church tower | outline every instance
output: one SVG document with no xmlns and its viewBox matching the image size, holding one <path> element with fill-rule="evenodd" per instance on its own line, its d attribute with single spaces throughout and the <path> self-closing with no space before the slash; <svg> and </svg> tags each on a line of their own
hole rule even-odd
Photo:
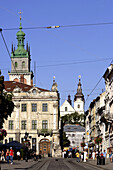
<svg viewBox="0 0 113 170">
<path fill-rule="evenodd" d="M 20 82 L 25 84 L 32 85 L 33 85 L 33 72 L 30 71 L 30 60 L 31 62 L 30 55 L 30 45 L 28 48 L 28 42 L 26 46 L 26 51 L 24 48 L 24 44 L 25 34 L 22 30 L 21 19 L 21 15 L 20 17 L 20 25 L 19 30 L 16 35 L 17 35 L 17 39 L 18 43 L 17 48 L 15 51 L 15 46 L 13 49 L 13 44 L 12 44 L 11 61 L 11 72 L 7 73 L 9 74 L 9 80 L 12 81 Z"/>
<path fill-rule="evenodd" d="M 84 114 L 84 107 L 85 101 L 84 100 L 84 96 L 82 92 L 81 83 L 81 76 L 79 76 L 79 81 L 78 85 L 77 92 L 74 97 L 74 107 L 75 111 L 79 113 L 80 114 Z"/>
</svg>

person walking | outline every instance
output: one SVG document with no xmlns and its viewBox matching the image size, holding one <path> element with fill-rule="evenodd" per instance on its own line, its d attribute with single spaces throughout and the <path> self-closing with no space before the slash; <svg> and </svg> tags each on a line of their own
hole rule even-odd
<svg viewBox="0 0 113 170">
<path fill-rule="evenodd" d="M 6 154 L 6 159 L 9 164 L 9 149 L 7 149 Z"/>
<path fill-rule="evenodd" d="M 14 154 L 11 146 L 10 152 L 10 156 L 11 164 L 13 164 L 13 156 Z"/>
<path fill-rule="evenodd" d="M 105 150 L 104 150 L 103 154 L 104 160 L 104 166 L 105 164 L 106 156 L 107 154 Z"/>
<path fill-rule="evenodd" d="M 93 150 L 92 157 L 94 161 L 95 159 L 95 152 Z"/>
<path fill-rule="evenodd" d="M 77 162 L 80 162 L 80 155 L 78 150 L 76 153 Z"/>
<path fill-rule="evenodd" d="M 20 159 L 20 151 L 18 149 L 17 154 L 17 158 L 19 162 Z"/>
<path fill-rule="evenodd" d="M 1 161 L 5 161 L 4 152 L 4 150 L 2 150 L 1 155 Z"/>
<path fill-rule="evenodd" d="M 112 152 L 110 152 L 109 155 L 110 162 L 112 162 Z"/>
</svg>

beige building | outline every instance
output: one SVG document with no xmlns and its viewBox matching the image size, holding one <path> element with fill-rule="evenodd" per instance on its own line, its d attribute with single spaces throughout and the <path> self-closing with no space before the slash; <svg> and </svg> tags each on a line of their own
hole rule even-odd
<svg viewBox="0 0 113 170">
<path fill-rule="evenodd" d="M 33 74 L 30 70 L 30 47 L 29 49 L 27 44 L 26 49 L 25 51 L 24 46 L 25 33 L 22 30 L 21 21 L 21 17 L 20 19 L 20 25 L 19 29 L 20 29 L 17 34 L 17 38 L 18 42 L 17 49 L 13 48 L 13 44 L 12 47 L 12 51 L 11 60 L 12 62 L 11 71 L 9 74 L 9 80 L 11 81 L 5 81 L 5 91 L 8 93 L 12 93 L 13 98 L 12 99 L 14 103 L 15 106 L 10 118 L 9 116 L 7 121 L 5 121 L 4 125 L 4 129 L 8 130 L 7 131 L 7 135 L 5 139 L 4 138 L 4 143 L 9 142 L 13 140 L 18 140 L 21 144 L 25 139 L 25 134 L 27 134 L 27 138 L 29 139 L 30 143 L 30 148 L 37 152 L 37 154 L 41 152 L 42 153 L 46 155 L 50 154 L 57 157 L 61 156 L 60 142 L 59 123 L 59 115 L 60 117 L 59 108 L 59 95 L 57 87 L 57 84 L 54 78 L 51 90 L 47 90 L 43 89 L 33 86 Z"/>
</svg>

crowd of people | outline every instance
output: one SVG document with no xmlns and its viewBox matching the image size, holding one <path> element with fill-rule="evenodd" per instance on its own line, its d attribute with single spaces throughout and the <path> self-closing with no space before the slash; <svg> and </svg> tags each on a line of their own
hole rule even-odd
<svg viewBox="0 0 113 170">
<path fill-rule="evenodd" d="M 23 160 L 23 159 L 27 162 L 29 158 L 33 158 L 35 162 L 37 159 L 38 159 L 36 153 L 37 152 L 31 152 L 31 153 L 30 157 L 29 154 L 28 150 L 23 149 L 25 150 L 13 150 L 12 146 L 10 149 L 2 149 L 0 152 L 0 159 L 1 161 L 13 164 L 13 160 L 15 159 L 19 161 L 19 160 Z M 41 159 L 41 158 L 42 157 L 38 158 Z"/>
<path fill-rule="evenodd" d="M 12 165 L 13 163 L 14 152 L 12 148 L 11 146 L 11 148 L 6 150 L 6 154 L 3 149 L 1 152 L 1 161 L 5 161 L 6 160 L 9 164 L 9 160 L 10 160 Z"/>
<path fill-rule="evenodd" d="M 101 163 L 105 164 L 106 158 L 107 157 L 108 158 L 109 156 L 110 162 L 113 162 L 113 153 L 111 150 L 108 155 L 104 149 L 103 153 L 102 151 L 98 153 L 99 152 L 93 151 L 89 154 L 89 155 L 88 157 L 88 152 L 86 150 L 81 152 L 79 152 L 79 150 L 74 151 L 76 152 L 70 151 L 66 150 L 68 151 L 63 151 L 62 153 L 62 157 L 65 158 L 76 158 L 76 161 L 79 162 L 84 161 L 84 162 L 88 161 L 88 158 L 90 158 L 94 160 L 97 160 L 98 158 L 99 156 L 99 158 L 101 162 Z"/>
</svg>

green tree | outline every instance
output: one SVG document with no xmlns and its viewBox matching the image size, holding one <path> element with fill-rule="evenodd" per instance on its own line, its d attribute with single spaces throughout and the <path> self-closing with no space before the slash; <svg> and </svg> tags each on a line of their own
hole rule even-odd
<svg viewBox="0 0 113 170">
<path fill-rule="evenodd" d="M 70 142 L 66 136 L 65 132 L 63 132 L 63 147 L 68 147 L 70 144 Z"/>
<path fill-rule="evenodd" d="M 64 116 L 61 117 L 63 123 L 63 127 L 65 124 L 81 124 L 79 125 L 84 126 L 84 114 L 80 114 L 77 112 L 75 112 L 71 114 L 68 114 Z"/>
<path fill-rule="evenodd" d="M 3 91 L 5 87 L 4 84 L 4 76 L 0 76 L 0 129 L 4 128 L 3 127 L 4 119 L 6 119 L 7 121 L 8 115 L 11 116 L 11 114 L 14 108 L 14 103 L 12 101 L 12 95 L 10 94 L 8 94 Z M 0 73 L 1 75 L 1 71 Z"/>
</svg>

